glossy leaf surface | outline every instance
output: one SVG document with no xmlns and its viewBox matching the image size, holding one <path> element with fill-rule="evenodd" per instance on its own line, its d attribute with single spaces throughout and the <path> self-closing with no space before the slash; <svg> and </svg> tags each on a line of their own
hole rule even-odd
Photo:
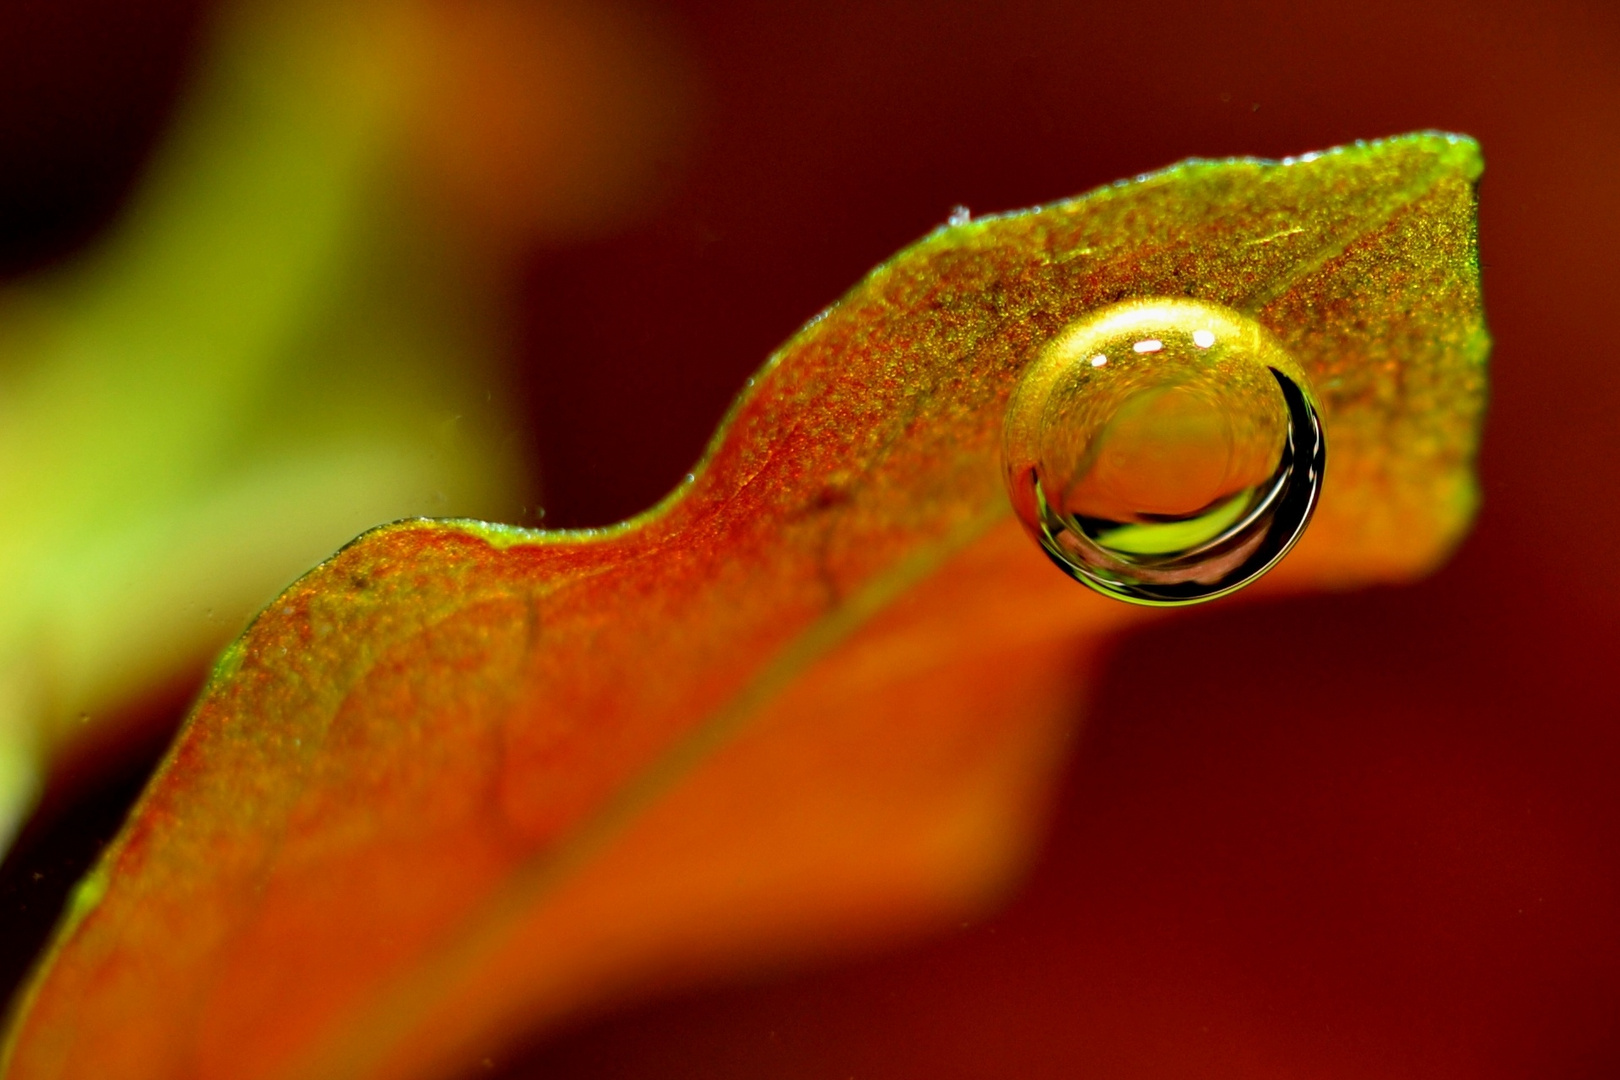
<svg viewBox="0 0 1620 1080">
<path fill-rule="evenodd" d="M 942 925 L 995 900 L 1024 857 L 1080 696 L 1090 644 L 1143 612 L 1093 596 L 1050 567 L 1013 522 L 998 467 L 1003 413 L 1020 373 L 1043 343 L 1076 316 L 1127 296 L 1190 295 L 1228 304 L 1265 322 L 1310 374 L 1321 401 L 1331 460 L 1320 513 L 1299 549 L 1267 580 L 1272 588 L 1398 580 L 1431 569 L 1467 527 L 1486 350 L 1473 238 L 1478 152 L 1468 139 L 1422 134 L 1285 162 L 1193 162 L 1054 206 L 942 228 L 883 267 L 793 338 L 751 384 L 690 482 L 643 518 L 597 533 L 543 533 L 463 522 L 405 522 L 366 535 L 284 593 L 225 656 L 174 749 L 73 909 L 12 1024 L 7 1077 L 431 1077 L 463 1074 L 511 1040 L 617 996 Z"/>
</svg>

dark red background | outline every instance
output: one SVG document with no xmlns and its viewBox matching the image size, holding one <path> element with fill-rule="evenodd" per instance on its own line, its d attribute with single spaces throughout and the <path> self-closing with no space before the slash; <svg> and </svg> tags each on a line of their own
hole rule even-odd
<svg viewBox="0 0 1620 1080">
<path fill-rule="evenodd" d="M 632 231 L 583 247 L 531 254 L 524 265 L 521 380 L 547 487 L 548 523 L 602 523 L 646 506 L 686 472 L 740 381 L 783 338 L 871 267 L 963 204 L 987 212 L 1053 199 L 1191 155 L 1280 155 L 1429 126 L 1466 132 L 1483 141 L 1482 233 L 1488 312 L 1497 341 L 1480 525 L 1450 566 L 1419 587 L 1199 609 L 1121 642 L 1082 735 L 1049 843 L 1024 892 L 997 918 L 885 957 L 637 1008 L 573 1031 L 499 1067 L 514 1076 L 779 1078 L 1596 1077 L 1620 1072 L 1620 694 L 1616 688 L 1620 475 L 1620 83 L 1620 13 L 1600 3 L 1356 3 L 965 4 L 896 0 L 820 3 L 663 3 L 707 81 L 701 138 L 671 200 Z M 0 0 L 0 255 L 17 271 L 68 251 L 115 209 L 180 82 L 200 0 Z"/>
</svg>

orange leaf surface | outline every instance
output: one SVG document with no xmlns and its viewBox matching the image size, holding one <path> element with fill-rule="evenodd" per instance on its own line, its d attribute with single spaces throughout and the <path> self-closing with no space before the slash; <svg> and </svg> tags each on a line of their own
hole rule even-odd
<svg viewBox="0 0 1620 1080">
<path fill-rule="evenodd" d="M 1044 342 L 1081 314 L 1129 296 L 1195 296 L 1250 313 L 1277 335 L 1314 381 L 1331 452 L 1321 509 L 1299 549 L 1267 580 L 1271 588 L 1405 579 L 1434 566 L 1468 525 L 1486 349 L 1473 238 L 1478 151 L 1469 139 L 1419 134 L 1285 162 L 1192 162 L 1054 206 L 944 227 L 896 257 L 796 335 L 751 382 L 692 479 L 651 512 L 612 530 L 548 533 L 467 522 L 408 521 L 368 533 L 294 585 L 228 650 L 160 771 L 76 901 L 11 1022 L 6 1077 L 430 1077 L 458 1075 L 517 1039 L 617 996 L 940 926 L 995 901 L 1025 858 L 1075 714 L 1092 645 L 1146 611 L 1094 596 L 1053 569 L 1013 519 L 999 469 L 1003 414 L 1021 372 Z"/>
</svg>

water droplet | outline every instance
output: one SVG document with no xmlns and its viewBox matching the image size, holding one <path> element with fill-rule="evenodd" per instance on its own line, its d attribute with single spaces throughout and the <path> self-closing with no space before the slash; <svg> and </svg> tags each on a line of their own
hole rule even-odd
<svg viewBox="0 0 1620 1080">
<path fill-rule="evenodd" d="M 1003 447 L 1010 497 L 1023 523 L 1055 563 L 1082 583 L 1117 599 L 1152 605 L 1187 605 L 1230 593 L 1264 574 L 1295 544 L 1314 511 L 1325 459 L 1325 441 L 1308 376 L 1277 339 L 1254 318 L 1215 305 L 1183 298 L 1127 301 L 1088 315 L 1063 330 L 1042 351 L 1020 381 L 1007 415 Z"/>
<path fill-rule="evenodd" d="M 691 484 L 695 482 L 695 474 L 691 473 L 687 473 L 684 477 L 684 483 Z"/>
<path fill-rule="evenodd" d="M 948 225 L 953 226 L 957 226 L 968 224 L 971 220 L 971 214 L 968 207 L 961 205 L 956 205 L 951 210 L 948 217 Z"/>
</svg>

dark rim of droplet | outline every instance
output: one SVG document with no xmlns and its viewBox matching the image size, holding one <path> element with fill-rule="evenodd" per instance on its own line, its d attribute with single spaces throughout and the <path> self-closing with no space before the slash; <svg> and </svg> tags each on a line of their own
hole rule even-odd
<svg viewBox="0 0 1620 1080">
<path fill-rule="evenodd" d="M 1038 540 L 1049 557 L 1070 576 L 1101 593 L 1132 603 L 1157 606 L 1179 606 L 1207 601 L 1231 593 L 1266 573 L 1292 548 L 1306 528 L 1317 504 L 1325 462 L 1325 443 L 1319 417 L 1302 389 L 1280 370 L 1270 367 L 1286 401 L 1289 419 L 1287 435 L 1277 469 L 1236 522 L 1203 544 L 1164 555 L 1128 555 L 1104 546 L 1092 535 L 1102 523 L 1079 517 L 1068 518 L 1049 508 L 1037 477 L 1030 470 L 1039 519 Z M 1211 566 L 1238 557 L 1237 564 L 1211 581 L 1164 580 L 1203 566 Z"/>
</svg>

